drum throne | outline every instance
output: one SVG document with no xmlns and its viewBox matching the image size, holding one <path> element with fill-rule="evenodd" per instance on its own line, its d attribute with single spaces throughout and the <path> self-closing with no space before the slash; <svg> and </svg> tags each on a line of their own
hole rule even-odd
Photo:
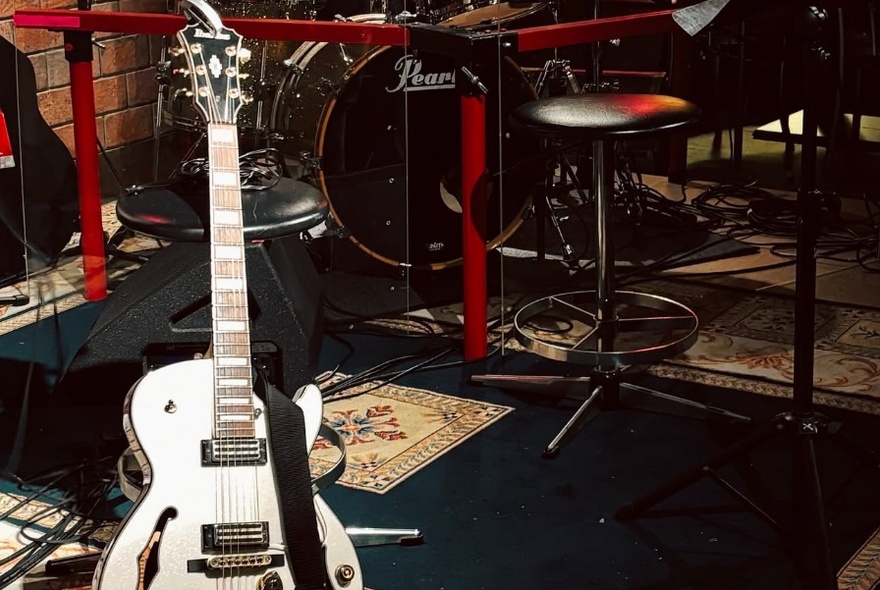
<svg viewBox="0 0 880 590">
<path fill-rule="evenodd" d="M 586 399 L 543 451 L 546 458 L 555 457 L 561 448 L 597 411 L 630 407 L 692 417 L 733 419 L 748 422 L 748 418 L 714 407 L 622 381 L 626 372 L 634 367 L 666 359 L 688 350 L 698 337 L 699 320 L 694 312 L 679 302 L 654 294 L 616 289 L 612 211 L 615 140 L 652 137 L 684 127 L 696 121 L 701 113 L 695 105 L 677 98 L 653 94 L 600 93 L 557 96 L 529 102 L 514 110 L 510 117 L 511 127 L 545 139 L 570 145 L 589 141 L 593 147 L 591 197 L 595 210 L 594 240 L 595 260 L 595 289 L 560 293 L 530 302 L 517 312 L 514 321 L 515 337 L 524 348 L 544 358 L 591 367 L 589 377 L 558 377 L 475 375 L 472 380 L 495 387 L 561 395 L 586 388 Z M 563 339 L 558 335 L 566 328 L 571 337 Z"/>
</svg>

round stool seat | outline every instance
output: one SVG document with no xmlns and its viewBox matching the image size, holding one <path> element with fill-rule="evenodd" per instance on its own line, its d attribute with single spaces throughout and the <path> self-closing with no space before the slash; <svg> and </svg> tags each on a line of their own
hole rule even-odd
<svg viewBox="0 0 880 590">
<path fill-rule="evenodd" d="M 159 239 L 189 242 L 207 241 L 210 223 L 208 187 L 206 181 L 196 178 L 182 177 L 170 183 L 141 187 L 117 200 L 116 214 L 121 224 L 132 231 Z M 263 190 L 242 190 L 242 202 L 244 237 L 248 240 L 277 238 L 305 231 L 318 225 L 326 219 L 329 213 L 329 203 L 321 191 L 304 182 L 282 177 L 274 187 Z"/>
<path fill-rule="evenodd" d="M 633 94 L 600 93 L 552 97 L 529 102 L 518 107 L 510 114 L 510 122 L 513 127 L 544 137 L 571 140 L 598 140 L 649 135 L 674 129 L 697 121 L 701 113 L 699 107 L 687 101 L 669 96 L 650 94 Z"/>
</svg>

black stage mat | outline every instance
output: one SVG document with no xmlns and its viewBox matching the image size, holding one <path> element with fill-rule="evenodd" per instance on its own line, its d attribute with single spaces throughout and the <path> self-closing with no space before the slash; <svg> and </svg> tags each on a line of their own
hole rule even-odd
<svg viewBox="0 0 880 590">
<path fill-rule="evenodd" d="M 467 384 L 468 374 L 497 371 L 499 361 L 486 360 L 466 368 L 409 375 L 401 383 L 472 399 L 514 406 L 515 410 L 381 496 L 336 485 L 322 493 L 347 526 L 421 528 L 427 543 L 416 547 L 386 546 L 360 549 L 359 553 L 367 586 L 380 590 L 570 588 L 646 590 L 688 589 L 725 590 L 794 588 L 792 567 L 773 530 L 708 481 L 701 482 L 660 507 L 664 513 L 630 523 L 615 520 L 616 509 L 750 431 L 744 428 L 632 411 L 599 414 L 552 462 L 541 458 L 542 449 L 570 416 L 573 405 L 557 406 L 532 398 Z M 864 470 L 832 504 L 834 563 L 840 567 L 878 527 L 880 508 L 875 499 L 879 476 Z M 783 516 L 790 473 L 786 445 L 781 438 L 724 474 L 759 498 L 773 497 Z M 743 393 L 650 378 L 640 383 L 763 419 L 787 408 L 784 401 Z M 343 369 L 350 374 L 389 357 L 389 348 L 402 355 L 412 347 L 374 337 L 350 337 L 358 353 Z M 855 464 L 826 441 L 817 448 L 826 493 L 831 493 L 850 473 Z M 878 417 L 834 411 L 849 434 L 867 449 L 880 448 Z M 572 368 L 520 354 L 505 359 L 506 372 L 524 374 L 564 374 Z M 326 350 L 327 369 L 345 351 L 335 343 Z"/>
</svg>

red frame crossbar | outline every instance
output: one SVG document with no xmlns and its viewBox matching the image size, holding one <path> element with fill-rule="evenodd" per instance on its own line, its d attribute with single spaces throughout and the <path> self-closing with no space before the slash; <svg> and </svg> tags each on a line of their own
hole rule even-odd
<svg viewBox="0 0 880 590">
<path fill-rule="evenodd" d="M 485 126 L 485 97 L 464 93 L 462 97 L 462 162 L 464 349 L 465 358 L 471 360 L 485 357 L 487 349 L 487 314 L 485 210 L 486 198 Z M 78 175 L 85 289 L 84 296 L 88 301 L 106 298 L 106 284 L 97 146 L 93 121 L 95 117 L 92 70 L 81 63 L 71 63 L 71 88 Z M 378 45 L 407 45 L 410 41 L 408 27 L 391 24 L 236 18 L 223 18 L 224 24 L 247 38 L 274 40 L 307 41 Z M 670 10 L 523 29 L 515 31 L 520 52 L 677 30 Z M 180 15 L 45 9 L 27 9 L 14 12 L 13 22 L 16 27 L 68 31 L 112 32 L 134 34 L 174 35 L 185 26 L 185 19 Z"/>
</svg>

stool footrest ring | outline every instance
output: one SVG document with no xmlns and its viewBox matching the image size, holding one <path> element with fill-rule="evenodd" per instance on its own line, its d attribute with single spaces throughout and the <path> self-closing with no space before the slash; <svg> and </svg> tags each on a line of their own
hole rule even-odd
<svg viewBox="0 0 880 590">
<path fill-rule="evenodd" d="M 678 355 L 691 347 L 697 339 L 700 322 L 695 312 L 678 302 L 658 295 L 626 291 L 614 292 L 615 318 L 599 320 L 596 291 L 574 291 L 544 297 L 528 304 L 515 315 L 514 324 L 517 341 L 528 350 L 540 356 L 555 360 L 609 368 L 655 362 Z"/>
</svg>

